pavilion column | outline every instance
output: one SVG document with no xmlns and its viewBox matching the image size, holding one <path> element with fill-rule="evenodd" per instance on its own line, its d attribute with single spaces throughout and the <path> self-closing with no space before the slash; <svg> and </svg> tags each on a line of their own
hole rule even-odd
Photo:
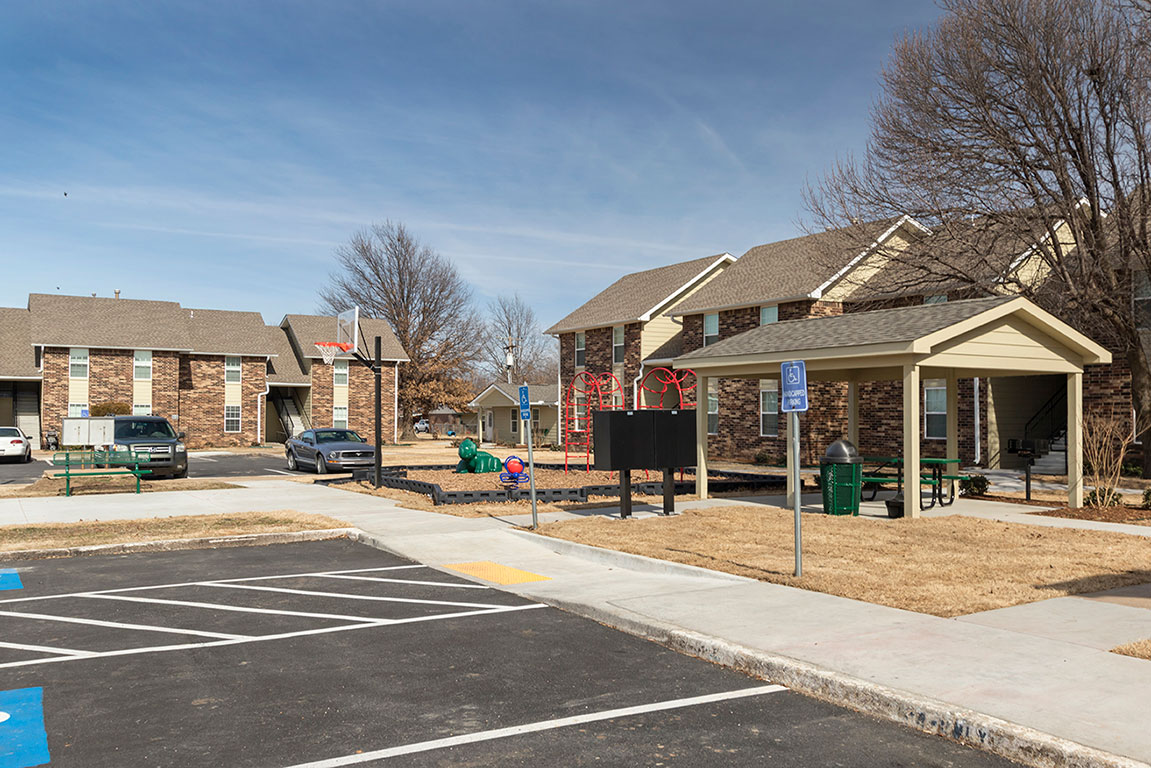
<svg viewBox="0 0 1151 768">
<path fill-rule="evenodd" d="M 859 410 L 858 393 L 859 387 L 857 381 L 848 381 L 848 416 L 847 439 L 858 448 L 859 445 Z"/>
<path fill-rule="evenodd" d="M 697 394 L 696 415 L 697 449 L 696 479 L 698 498 L 705 501 L 708 497 L 707 455 L 708 451 L 708 429 L 709 377 L 697 375 Z"/>
<path fill-rule="evenodd" d="M 483 407 L 477 407 L 477 445 L 481 445 L 483 442 Z"/>
<path fill-rule="evenodd" d="M 903 469 L 904 517 L 917 519 L 920 515 L 920 373 L 916 362 L 903 365 Z"/>
<path fill-rule="evenodd" d="M 1068 478 L 1068 502 L 1070 507 L 1082 507 L 1084 498 L 1083 483 L 1083 419 L 1082 408 L 1083 402 L 1082 373 L 1067 374 L 1067 431 L 1066 442 Z"/>
<path fill-rule="evenodd" d="M 958 379 L 953 370 L 946 378 L 946 459 L 959 459 L 959 434 L 958 411 L 959 407 L 958 390 Z M 958 475 L 959 464 L 949 464 L 944 467 L 944 475 Z M 953 495 L 955 491 L 955 480 L 947 481 L 947 491 L 949 495 Z M 942 486 L 939 492 L 944 493 Z"/>
</svg>

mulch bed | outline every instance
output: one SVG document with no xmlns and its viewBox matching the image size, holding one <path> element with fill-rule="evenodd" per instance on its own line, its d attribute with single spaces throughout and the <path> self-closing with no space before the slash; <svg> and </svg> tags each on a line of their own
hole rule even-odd
<svg viewBox="0 0 1151 768">
<path fill-rule="evenodd" d="M 1073 519 L 1112 523 L 1117 523 L 1141 525 L 1151 525 L 1151 510 L 1124 506 L 1107 507 L 1065 508 L 1040 511 L 1034 514 L 1046 516 Z"/>
<path fill-rule="evenodd" d="M 458 474 L 451 470 L 410 470 L 407 475 L 408 479 L 436 483 L 445 491 L 468 490 L 493 490 L 505 487 L 499 481 L 499 473 L 471 474 Z M 537 488 L 577 488 L 590 485 L 615 485 L 619 483 L 619 473 L 581 469 L 572 469 L 566 473 L 562 470 L 548 469 L 536 467 L 535 478 Z M 645 472 L 633 470 L 631 478 L 633 483 L 645 482 Z M 651 472 L 650 481 L 662 480 L 662 473 Z"/>
</svg>

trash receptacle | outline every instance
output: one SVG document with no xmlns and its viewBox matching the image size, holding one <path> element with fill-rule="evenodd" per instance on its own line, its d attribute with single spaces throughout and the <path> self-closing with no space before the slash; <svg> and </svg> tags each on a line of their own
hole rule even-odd
<svg viewBox="0 0 1151 768">
<path fill-rule="evenodd" d="M 829 446 L 820 461 L 820 472 L 824 511 L 832 515 L 858 515 L 861 495 L 862 459 L 857 449 L 849 440 L 837 440 Z"/>
</svg>

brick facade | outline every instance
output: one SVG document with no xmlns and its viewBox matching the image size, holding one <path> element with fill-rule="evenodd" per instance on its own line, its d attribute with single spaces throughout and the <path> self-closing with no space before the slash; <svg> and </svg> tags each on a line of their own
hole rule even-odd
<svg viewBox="0 0 1151 768">
<path fill-rule="evenodd" d="M 352 358 L 349 362 L 348 426 L 370 442 L 374 440 L 375 429 L 374 410 L 374 376 L 369 366 Z M 333 394 L 334 388 L 333 367 L 318 360 L 311 360 L 310 373 L 311 388 L 310 421 L 314 429 L 333 427 Z M 395 411 L 393 407 L 395 397 L 396 363 L 384 361 L 381 376 L 381 435 L 384 443 L 395 442 Z"/>
</svg>

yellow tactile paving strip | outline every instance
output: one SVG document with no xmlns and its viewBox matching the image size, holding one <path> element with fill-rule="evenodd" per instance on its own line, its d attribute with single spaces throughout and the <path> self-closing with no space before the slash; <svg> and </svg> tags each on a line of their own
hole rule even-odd
<svg viewBox="0 0 1151 768">
<path fill-rule="evenodd" d="M 539 575 L 512 567 L 488 561 L 477 561 L 472 562 L 453 564 L 445 564 L 443 567 L 497 584 L 506 585 L 539 581 L 550 580 L 550 577 Z"/>
</svg>

